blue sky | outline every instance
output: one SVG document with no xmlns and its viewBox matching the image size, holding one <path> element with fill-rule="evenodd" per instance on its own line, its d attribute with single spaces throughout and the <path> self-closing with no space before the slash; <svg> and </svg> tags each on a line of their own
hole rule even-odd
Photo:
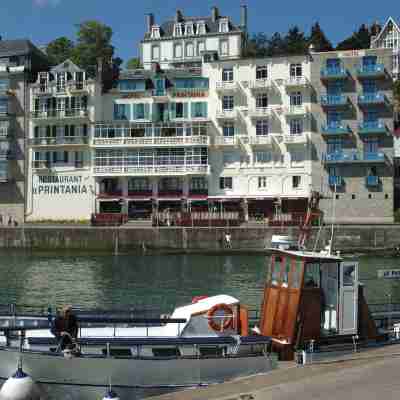
<svg viewBox="0 0 400 400">
<path fill-rule="evenodd" d="M 177 8 L 182 9 L 185 15 L 201 16 L 209 15 L 211 7 L 216 4 L 221 14 L 231 16 L 235 22 L 239 22 L 240 6 L 242 2 L 248 5 L 249 13 L 249 32 L 264 32 L 270 35 L 275 31 L 286 32 L 289 26 L 296 24 L 308 33 L 313 22 L 319 21 L 328 37 L 334 44 L 350 34 L 363 22 L 371 23 L 377 20 L 383 23 L 388 16 L 387 12 L 395 12 L 399 4 L 393 0 L 382 0 L 378 2 L 355 0 L 336 0 L 332 1 L 310 0 L 297 1 L 289 0 L 268 1 L 264 0 L 118 0 L 110 1 L 100 0 L 0 0 L 0 34 L 5 39 L 28 38 L 38 45 L 45 44 L 57 37 L 66 36 L 75 39 L 75 24 L 90 19 L 96 19 L 112 27 L 114 32 L 113 43 L 119 56 L 125 60 L 138 54 L 138 46 L 145 29 L 144 15 L 149 12 L 153 12 L 158 23 L 173 16 Z"/>
</svg>

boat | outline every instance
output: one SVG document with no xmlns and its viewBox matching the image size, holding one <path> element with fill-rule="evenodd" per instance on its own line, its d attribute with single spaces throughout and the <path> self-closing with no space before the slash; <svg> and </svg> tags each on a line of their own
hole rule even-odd
<svg viewBox="0 0 400 400">
<path fill-rule="evenodd" d="M 0 338 L 0 379 L 6 379 L 13 374 L 20 359 L 24 369 L 50 398 L 61 398 L 55 394 L 67 388 L 70 398 L 98 399 L 110 380 L 121 399 L 142 398 L 151 394 L 223 382 L 236 378 L 271 371 L 276 363 L 270 352 L 271 338 L 260 335 L 253 335 L 249 333 L 248 309 L 235 298 L 227 295 L 195 298 L 191 304 L 176 308 L 168 318 L 148 318 L 114 314 L 76 314 L 80 324 L 78 340 L 79 351 L 61 350 L 49 329 L 54 315 L 0 315 L 0 330 L 3 334 Z"/>
</svg>

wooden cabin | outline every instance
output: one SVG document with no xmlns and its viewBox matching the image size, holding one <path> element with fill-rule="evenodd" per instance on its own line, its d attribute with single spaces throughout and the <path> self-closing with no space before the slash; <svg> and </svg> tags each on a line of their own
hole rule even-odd
<svg viewBox="0 0 400 400">
<path fill-rule="evenodd" d="M 273 249 L 268 272 L 261 311 L 260 330 L 261 334 L 272 337 L 273 349 L 283 361 L 293 359 L 295 349 L 303 348 L 313 339 L 317 345 L 324 343 L 339 343 L 351 340 L 354 335 L 358 335 L 360 340 L 375 338 L 377 334 L 374 323 L 370 316 L 358 279 L 358 262 L 354 260 L 346 260 L 340 257 L 324 253 Z"/>
</svg>

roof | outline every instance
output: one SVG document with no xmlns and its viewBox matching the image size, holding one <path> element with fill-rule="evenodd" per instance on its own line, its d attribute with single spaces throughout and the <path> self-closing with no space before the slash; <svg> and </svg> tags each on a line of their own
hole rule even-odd
<svg viewBox="0 0 400 400">
<path fill-rule="evenodd" d="M 211 17 L 184 17 L 184 15 L 180 23 L 195 22 L 204 21 L 206 28 L 206 34 L 214 34 L 219 33 L 219 19 L 223 19 L 228 17 L 221 16 L 214 22 Z M 161 38 L 168 37 L 172 37 L 174 30 L 175 20 L 170 20 L 165 22 L 160 25 L 160 34 Z M 229 19 L 230 32 L 239 32 L 242 30 L 238 26 L 234 25 Z M 146 32 L 144 39 L 150 39 L 150 33 Z M 198 36 L 204 36 L 202 35 L 195 35 Z"/>
<path fill-rule="evenodd" d="M 393 17 L 390 16 L 387 20 L 379 33 L 373 40 L 373 42 L 377 42 L 381 37 L 386 30 L 390 22 L 393 23 L 394 27 L 400 32 L 400 28 L 399 27 L 393 18 Z"/>
<path fill-rule="evenodd" d="M 61 72 L 65 71 L 72 72 L 84 72 L 84 70 L 80 68 L 69 59 L 67 59 L 58 65 L 52 68 L 51 71 L 53 73 Z"/>
<path fill-rule="evenodd" d="M 28 54 L 37 49 L 35 47 L 28 39 L 18 39 L 16 40 L 0 40 L 0 57 L 6 57 L 24 55 Z"/>
<path fill-rule="evenodd" d="M 136 69 L 134 70 L 125 70 L 120 72 L 119 79 L 135 79 L 140 80 L 151 79 L 156 76 L 162 76 L 169 79 L 188 78 L 203 78 L 200 71 L 192 71 L 189 69 L 174 69 L 162 70 L 159 72 L 155 72 L 150 70 L 140 69 Z"/>
</svg>

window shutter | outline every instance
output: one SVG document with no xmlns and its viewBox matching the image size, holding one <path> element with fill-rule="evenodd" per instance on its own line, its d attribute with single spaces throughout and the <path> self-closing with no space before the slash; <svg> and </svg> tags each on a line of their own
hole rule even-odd
<svg viewBox="0 0 400 400">
<path fill-rule="evenodd" d="M 149 113 L 150 115 L 150 105 L 147 103 L 145 103 L 144 106 L 144 119 L 149 120 L 150 118 Z"/>
<path fill-rule="evenodd" d="M 57 137 L 57 128 L 54 124 L 52 127 L 52 137 L 55 137 L 53 138 Z"/>
<path fill-rule="evenodd" d="M 119 106 L 118 104 L 114 104 L 114 119 L 117 120 L 119 119 Z"/>
<path fill-rule="evenodd" d="M 68 155 L 69 155 L 68 151 L 64 151 L 64 163 L 68 163 Z"/>
<path fill-rule="evenodd" d="M 158 116 L 158 108 L 156 103 L 155 102 L 152 106 L 152 120 L 155 122 L 157 122 L 159 117 Z"/>
<path fill-rule="evenodd" d="M 87 136 L 88 131 L 87 127 L 88 128 L 87 124 L 84 124 L 83 127 L 83 136 Z"/>
<path fill-rule="evenodd" d="M 170 104 L 170 119 L 175 119 L 176 117 L 176 103 L 174 102 Z"/>
<path fill-rule="evenodd" d="M 137 105 L 136 104 L 132 104 L 131 109 L 131 113 L 133 121 L 134 120 L 138 119 Z"/>
<path fill-rule="evenodd" d="M 186 102 L 184 103 L 183 104 L 183 116 L 184 118 L 188 118 L 188 103 Z"/>
<path fill-rule="evenodd" d="M 34 128 L 34 137 L 37 138 L 39 137 L 39 128 L 40 127 L 36 126 Z"/>
<path fill-rule="evenodd" d="M 71 125 L 70 128 L 70 136 L 75 136 L 75 125 Z"/>
<path fill-rule="evenodd" d="M 208 114 L 208 109 L 207 105 L 208 106 L 207 102 L 202 102 L 202 116 L 205 118 L 207 118 Z"/>
<path fill-rule="evenodd" d="M 191 102 L 190 105 L 190 112 L 191 118 L 195 118 L 196 104 L 198 103 L 194 102 Z"/>
</svg>

